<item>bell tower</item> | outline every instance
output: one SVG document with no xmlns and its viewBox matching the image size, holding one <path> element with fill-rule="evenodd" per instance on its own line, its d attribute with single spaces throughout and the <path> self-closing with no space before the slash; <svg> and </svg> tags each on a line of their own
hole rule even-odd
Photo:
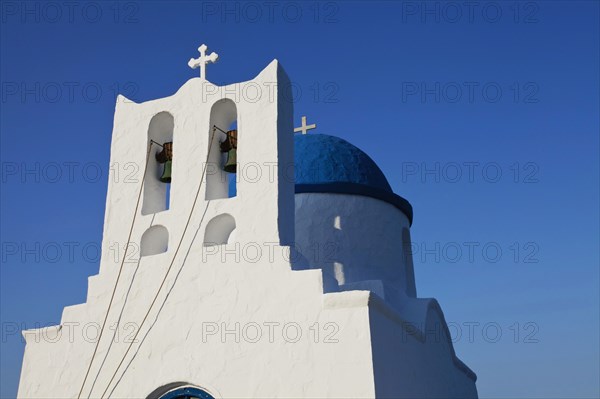
<svg viewBox="0 0 600 399">
<path fill-rule="evenodd" d="M 156 223 L 165 227 L 169 237 L 168 248 L 174 247 L 184 232 L 186 220 L 190 218 L 190 226 L 207 225 L 221 227 L 219 220 L 233 220 L 236 240 L 288 245 L 294 241 L 293 108 L 290 82 L 278 61 L 274 60 L 253 80 L 219 87 L 206 79 L 206 63 L 217 61 L 217 54 L 205 55 L 206 46 L 200 46 L 200 58 L 189 60 L 190 67 L 200 67 L 201 75 L 188 81 L 172 96 L 139 104 L 120 96 L 117 102 L 111 151 L 111 172 L 107 200 L 103 249 L 114 248 L 116 242 L 127 243 L 126 233 L 134 213 L 135 218 L 131 242 L 138 242 L 146 230 Z M 235 175 L 230 175 L 224 168 L 227 162 L 232 162 L 230 152 L 223 152 L 223 146 L 229 139 L 227 132 L 233 123 L 237 123 Z M 165 143 L 172 143 L 172 162 L 159 162 Z M 235 197 L 228 197 L 228 180 L 236 178 L 237 193 Z M 171 184 L 160 181 L 168 164 L 170 169 Z M 103 257 L 101 270 L 105 270 L 107 263 Z M 141 195 L 137 211 L 135 207 L 138 194 Z M 130 175 L 118 176 L 124 170 L 129 171 Z M 200 236 L 197 241 L 209 243 Z M 143 179 L 144 183 L 140 194 L 140 184 Z"/>
<path fill-rule="evenodd" d="M 62 377 L 43 374 L 47 371 L 34 358 L 47 350 L 29 344 L 19 395 L 25 398 L 51 394 L 62 397 L 106 397 L 119 383 L 117 377 L 135 357 L 135 347 L 152 329 L 151 320 L 163 312 L 163 305 L 171 295 L 185 263 L 193 263 L 192 270 L 202 264 L 203 273 L 212 270 L 210 264 L 229 264 L 234 268 L 240 268 L 240 250 L 248 246 L 287 249 L 294 240 L 293 109 L 290 81 L 278 61 L 274 60 L 252 80 L 221 86 L 211 83 L 206 77 L 206 63 L 217 61 L 217 53 L 206 55 L 207 45 L 199 46 L 200 56 L 187 64 L 192 68 L 200 68 L 200 76 L 189 80 L 171 96 L 138 104 L 122 96 L 118 97 L 115 110 L 101 257 L 100 274 L 90 277 L 87 302 L 65 308 L 61 322 L 81 325 L 92 322 L 98 327 L 97 340 L 63 341 L 47 349 L 73 353 L 72 368 Z M 136 331 L 129 344 L 115 340 L 116 332 L 125 320 L 135 326 Z M 289 273 L 292 266 L 280 257 L 270 268 Z M 236 176 L 237 194 L 230 198 L 228 194 L 229 176 Z M 42 332 L 24 332 L 26 338 Z M 36 394 L 36 386 L 46 387 Z M 221 251 L 232 255 L 221 257 Z M 51 386 L 63 388 L 52 391 Z M 208 288 L 205 283 L 200 290 Z"/>
</svg>

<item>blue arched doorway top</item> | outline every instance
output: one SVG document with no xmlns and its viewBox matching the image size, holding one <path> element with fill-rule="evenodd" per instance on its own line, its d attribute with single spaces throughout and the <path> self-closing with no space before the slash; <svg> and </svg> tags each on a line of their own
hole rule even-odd
<svg viewBox="0 0 600 399">
<path fill-rule="evenodd" d="M 201 389 L 193 387 L 182 387 L 169 392 L 160 397 L 159 399 L 216 399 L 212 395 Z"/>
</svg>

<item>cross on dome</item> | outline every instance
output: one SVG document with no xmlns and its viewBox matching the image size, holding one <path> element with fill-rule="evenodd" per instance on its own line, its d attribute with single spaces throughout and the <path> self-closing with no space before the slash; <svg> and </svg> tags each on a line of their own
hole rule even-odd
<svg viewBox="0 0 600 399">
<path fill-rule="evenodd" d="M 306 123 L 307 119 L 306 116 L 302 116 L 301 120 L 302 122 L 301 126 L 294 129 L 294 133 L 298 132 L 302 132 L 303 135 L 307 134 L 308 130 L 314 129 L 317 127 L 316 124 L 307 125 Z"/>
<path fill-rule="evenodd" d="M 195 59 L 191 57 L 187 64 L 193 69 L 200 67 L 200 78 L 206 81 L 206 64 L 210 62 L 215 63 L 218 58 L 218 54 L 214 52 L 207 56 L 206 55 L 207 46 L 203 43 L 198 49 L 201 56 Z"/>
</svg>

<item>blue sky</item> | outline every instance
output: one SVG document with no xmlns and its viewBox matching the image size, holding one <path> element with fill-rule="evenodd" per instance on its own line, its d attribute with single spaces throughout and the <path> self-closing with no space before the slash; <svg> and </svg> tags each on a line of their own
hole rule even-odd
<svg viewBox="0 0 600 399">
<path fill-rule="evenodd" d="M 1 397 L 16 396 L 24 345 L 17 330 L 58 323 L 63 307 L 85 301 L 87 277 L 97 273 L 103 220 L 115 95 L 120 92 L 138 102 L 168 96 L 197 73 L 186 66 L 201 42 L 220 55 L 219 63 L 208 67 L 208 78 L 219 85 L 251 79 L 275 57 L 282 63 L 296 87 L 295 124 L 303 114 L 318 125 L 316 132 L 340 136 L 366 151 L 382 168 L 395 192 L 411 201 L 415 215 L 412 230 L 418 295 L 438 298 L 453 332 L 457 354 L 478 374 L 478 388 L 481 398 L 599 397 L 599 350 L 599 5 L 596 1 L 482 2 L 359 2 L 228 2 L 77 2 L 6 2 L 1 3 L 1 155 L 2 159 L 1 226 Z"/>
</svg>

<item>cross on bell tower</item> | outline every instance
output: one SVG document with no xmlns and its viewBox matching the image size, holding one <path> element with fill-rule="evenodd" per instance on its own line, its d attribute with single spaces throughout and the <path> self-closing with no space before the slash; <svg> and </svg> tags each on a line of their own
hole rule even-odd
<svg viewBox="0 0 600 399">
<path fill-rule="evenodd" d="M 198 49 L 201 56 L 195 59 L 191 57 L 187 64 L 193 69 L 200 67 L 200 78 L 206 81 L 206 64 L 210 62 L 215 63 L 218 58 L 218 54 L 214 52 L 207 56 L 206 55 L 207 46 L 203 43 Z"/>
<path fill-rule="evenodd" d="M 302 122 L 301 126 L 294 129 L 294 133 L 298 132 L 302 132 L 303 136 L 305 134 L 307 134 L 308 130 L 314 129 L 317 127 L 316 124 L 307 125 L 306 123 L 307 119 L 306 116 L 302 116 L 301 120 Z"/>
</svg>

